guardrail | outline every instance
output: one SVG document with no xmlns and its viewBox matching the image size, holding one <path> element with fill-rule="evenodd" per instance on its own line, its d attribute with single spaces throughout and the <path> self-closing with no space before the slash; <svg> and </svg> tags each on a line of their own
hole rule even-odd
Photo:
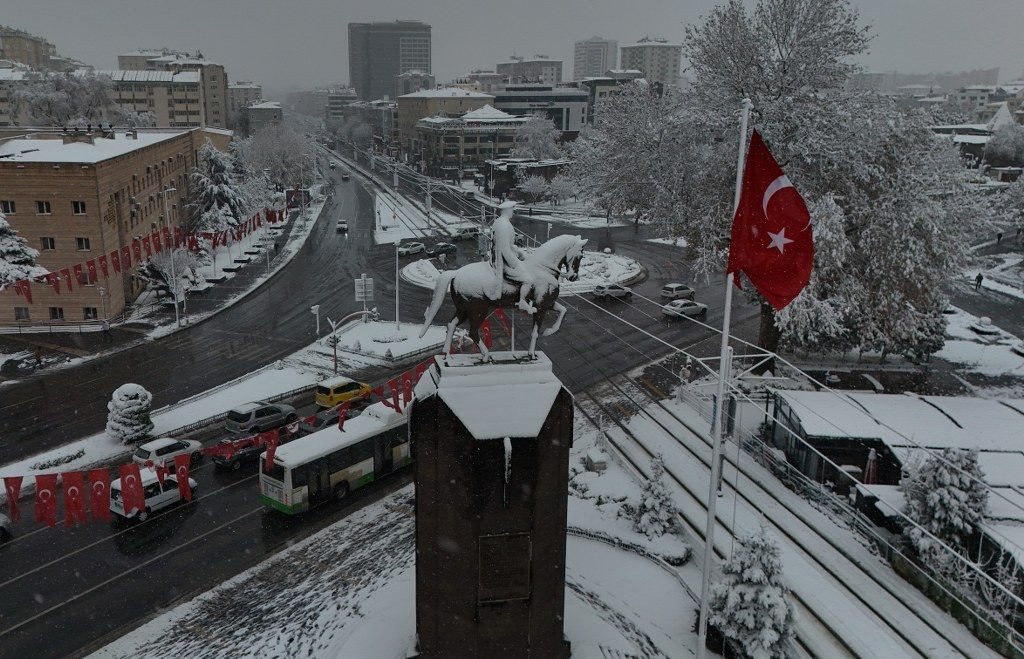
<svg viewBox="0 0 1024 659">
<path fill-rule="evenodd" d="M 106 328 L 111 330 L 125 321 L 123 313 L 107 319 L 88 320 L 77 322 L 18 323 L 0 325 L 0 334 L 27 334 L 50 333 L 89 333 L 102 331 Z"/>
</svg>

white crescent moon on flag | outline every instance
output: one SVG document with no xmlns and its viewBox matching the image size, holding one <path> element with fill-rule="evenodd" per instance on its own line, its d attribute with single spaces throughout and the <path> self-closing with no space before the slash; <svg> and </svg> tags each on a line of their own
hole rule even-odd
<svg viewBox="0 0 1024 659">
<path fill-rule="evenodd" d="M 104 483 L 97 481 L 92 484 L 92 489 L 94 493 L 98 495 L 103 493 L 104 487 Z"/>
<path fill-rule="evenodd" d="M 79 494 L 79 488 L 76 486 L 70 486 L 67 491 L 67 495 L 72 498 L 77 498 Z"/>
<path fill-rule="evenodd" d="M 763 196 L 762 205 L 765 216 L 767 217 L 767 207 L 773 195 L 777 192 L 788 187 L 794 187 L 786 175 L 781 175 L 770 183 L 766 189 Z"/>
<path fill-rule="evenodd" d="M 52 494 L 50 490 L 46 489 L 39 490 L 39 499 L 42 501 L 47 501 L 51 498 Z"/>
</svg>

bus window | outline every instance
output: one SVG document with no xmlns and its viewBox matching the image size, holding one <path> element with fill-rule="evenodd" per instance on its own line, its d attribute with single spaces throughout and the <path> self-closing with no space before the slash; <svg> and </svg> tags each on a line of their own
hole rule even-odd
<svg viewBox="0 0 1024 659">
<path fill-rule="evenodd" d="M 307 465 L 303 465 L 303 466 L 292 470 L 292 484 L 293 490 L 307 485 L 308 477 Z"/>
<path fill-rule="evenodd" d="M 263 472 L 267 477 L 280 482 L 284 482 L 284 467 L 277 464 L 273 464 L 271 470 Z M 263 462 L 261 459 L 261 463 Z"/>
<path fill-rule="evenodd" d="M 328 456 L 328 465 L 330 473 L 335 473 L 344 469 L 352 464 L 352 455 L 351 448 L 347 447 L 333 453 Z"/>
</svg>

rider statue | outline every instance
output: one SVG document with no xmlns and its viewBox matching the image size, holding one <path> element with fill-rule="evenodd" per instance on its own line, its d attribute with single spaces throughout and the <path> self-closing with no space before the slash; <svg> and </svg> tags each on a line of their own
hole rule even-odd
<svg viewBox="0 0 1024 659">
<path fill-rule="evenodd" d="M 492 227 L 491 265 L 495 273 L 495 287 L 488 297 L 492 300 L 500 299 L 506 281 L 520 285 L 520 293 L 518 307 L 525 312 L 532 314 L 537 310 L 527 299 L 528 293 L 532 290 L 533 278 L 524 264 L 525 256 L 523 252 L 515 243 L 515 229 L 510 221 L 513 211 L 517 204 L 511 200 L 499 204 L 500 212 Z"/>
</svg>

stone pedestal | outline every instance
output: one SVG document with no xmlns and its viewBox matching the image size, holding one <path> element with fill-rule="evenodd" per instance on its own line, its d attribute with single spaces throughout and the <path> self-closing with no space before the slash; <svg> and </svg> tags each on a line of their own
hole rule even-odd
<svg viewBox="0 0 1024 659">
<path fill-rule="evenodd" d="M 540 352 L 535 361 L 517 361 L 507 353 L 494 353 L 495 363 L 483 364 L 477 354 L 439 357 L 418 384 L 410 418 L 416 482 L 416 624 L 420 657 L 568 657 L 570 648 L 563 637 L 568 457 L 573 431 L 572 396 L 552 374 L 550 361 Z"/>
</svg>

